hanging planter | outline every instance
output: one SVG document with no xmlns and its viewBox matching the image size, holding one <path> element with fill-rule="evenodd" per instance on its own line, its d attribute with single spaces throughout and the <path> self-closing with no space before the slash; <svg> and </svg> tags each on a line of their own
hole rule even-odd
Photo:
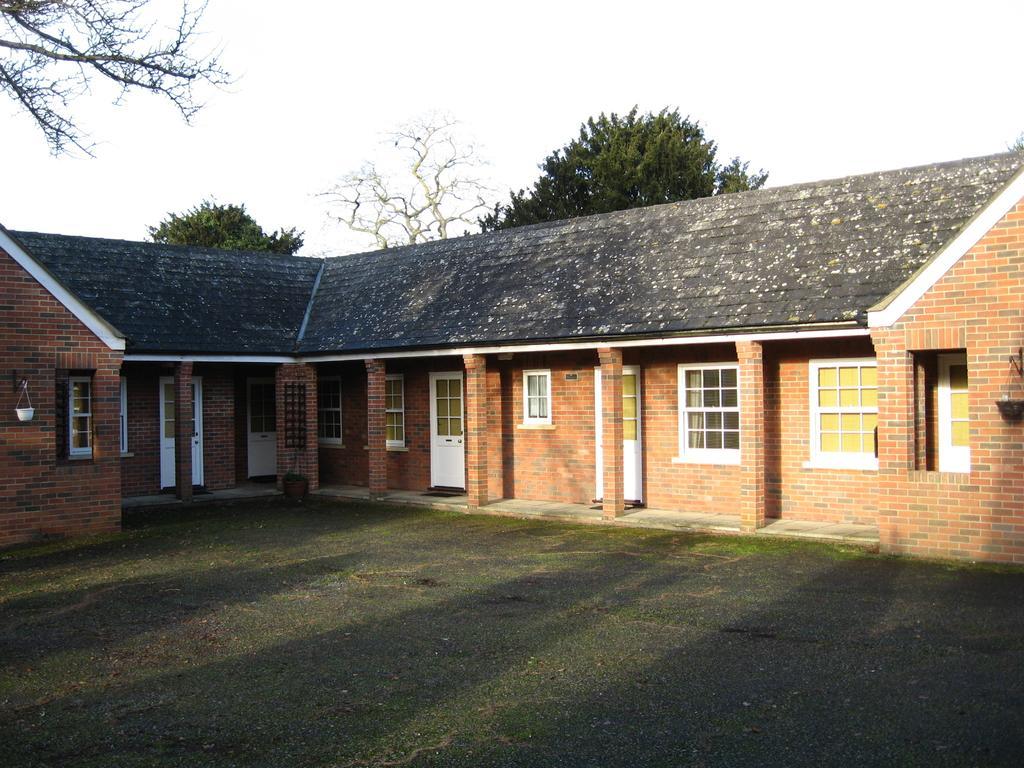
<svg viewBox="0 0 1024 768">
<path fill-rule="evenodd" d="M 20 392 L 17 404 L 15 410 L 17 417 L 20 422 L 29 422 L 33 420 L 35 411 L 28 393 L 28 384 L 27 379 L 21 379 L 15 386 Z"/>
<path fill-rule="evenodd" d="M 1018 421 L 1024 418 L 1024 398 L 1016 398 L 1011 396 L 1012 382 L 1017 381 L 1019 390 L 1024 379 L 1024 348 L 1016 355 L 1009 358 L 1011 366 L 1010 376 L 1005 393 L 1001 399 L 996 401 L 996 405 L 1003 418 L 1008 421 Z"/>
</svg>

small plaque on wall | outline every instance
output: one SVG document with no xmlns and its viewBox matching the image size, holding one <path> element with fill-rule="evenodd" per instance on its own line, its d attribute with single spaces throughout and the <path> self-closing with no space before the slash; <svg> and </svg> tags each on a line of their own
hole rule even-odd
<svg viewBox="0 0 1024 768">
<path fill-rule="evenodd" d="M 576 371 L 571 373 L 565 373 L 565 381 L 576 381 L 579 379 L 579 375 Z"/>
</svg>

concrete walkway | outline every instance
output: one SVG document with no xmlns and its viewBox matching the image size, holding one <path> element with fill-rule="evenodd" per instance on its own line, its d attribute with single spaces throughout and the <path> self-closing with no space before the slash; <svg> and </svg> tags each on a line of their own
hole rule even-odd
<svg viewBox="0 0 1024 768">
<path fill-rule="evenodd" d="M 191 503 L 198 504 L 210 502 L 225 501 L 271 496 L 282 494 L 273 483 L 261 483 L 245 482 L 233 488 L 211 491 L 196 492 Z M 130 509 L 180 504 L 183 502 L 177 498 L 173 492 L 151 495 L 126 497 L 122 498 L 122 509 Z"/>
<path fill-rule="evenodd" d="M 472 513 L 583 523 L 693 532 L 740 534 L 740 520 L 738 515 L 722 514 L 708 514 L 640 508 L 627 510 L 625 515 L 613 521 L 605 521 L 602 517 L 600 506 L 514 499 L 505 499 L 488 504 Z M 878 547 L 878 526 L 772 519 L 756 535 L 836 541 L 868 547 Z M 385 497 L 386 502 L 463 512 L 468 512 L 468 501 L 466 495 L 396 490 L 390 490 Z M 313 494 L 345 500 L 368 501 L 368 489 L 360 486 L 331 485 L 322 487 Z"/>
</svg>

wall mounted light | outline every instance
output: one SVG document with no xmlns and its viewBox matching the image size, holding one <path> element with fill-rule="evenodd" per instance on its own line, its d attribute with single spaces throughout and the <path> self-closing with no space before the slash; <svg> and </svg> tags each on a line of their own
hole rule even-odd
<svg viewBox="0 0 1024 768">
<path fill-rule="evenodd" d="M 12 382 L 15 390 L 19 395 L 15 410 L 18 420 L 22 422 L 29 422 L 33 420 L 35 411 L 32 405 L 28 390 L 28 383 L 27 378 L 18 379 L 16 370 L 12 374 Z"/>
</svg>

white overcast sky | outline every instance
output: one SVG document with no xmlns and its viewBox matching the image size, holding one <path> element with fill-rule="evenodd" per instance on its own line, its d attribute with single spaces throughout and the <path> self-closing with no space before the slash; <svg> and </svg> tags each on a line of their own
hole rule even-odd
<svg viewBox="0 0 1024 768">
<path fill-rule="evenodd" d="M 206 107 L 189 127 L 168 103 L 147 95 L 133 95 L 115 108 L 103 88 L 75 103 L 75 110 L 96 146 L 96 157 L 50 155 L 39 131 L 9 102 L 0 102 L 1 222 L 9 228 L 140 239 L 170 211 L 184 211 L 205 197 L 244 204 L 266 230 L 294 226 L 306 232 L 305 254 L 352 252 L 370 247 L 366 240 L 327 222 L 318 192 L 380 150 L 380 135 L 410 117 L 434 110 L 451 112 L 483 147 L 492 184 L 503 190 L 529 186 L 543 157 L 572 138 L 585 117 L 604 111 L 674 107 L 700 121 L 720 146 L 720 158 L 738 155 L 770 171 L 770 186 L 1003 151 L 1024 128 L 1021 50 L 1024 3 L 1017 2 L 681 2 L 430 2 L 352 2 L 212 0 L 203 25 L 205 46 L 223 48 L 223 62 L 238 81 L 228 89 L 203 91 Z"/>
</svg>

